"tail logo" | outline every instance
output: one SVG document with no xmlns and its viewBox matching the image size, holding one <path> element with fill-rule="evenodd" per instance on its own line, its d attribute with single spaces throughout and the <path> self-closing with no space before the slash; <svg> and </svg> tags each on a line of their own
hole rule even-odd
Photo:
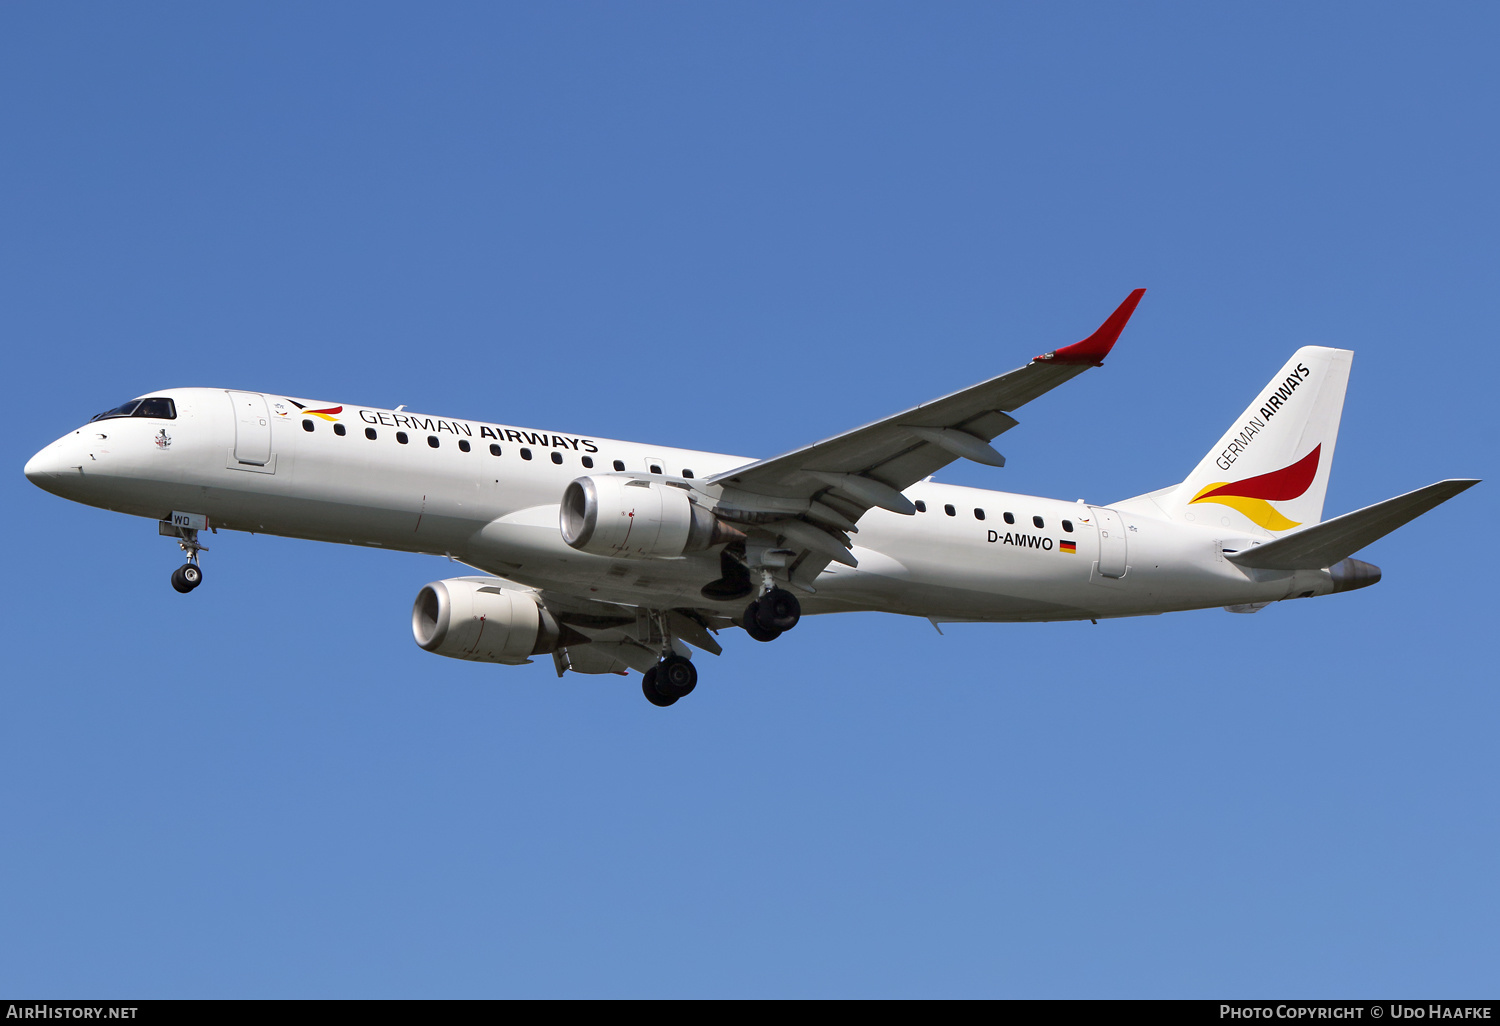
<svg viewBox="0 0 1500 1026">
<path fill-rule="evenodd" d="M 339 419 L 337 415 L 343 412 L 343 405 L 314 409 L 309 409 L 307 405 L 294 400 L 288 400 L 304 415 L 316 417 L 328 422 L 335 422 Z M 276 416 L 287 417 L 290 413 L 281 402 L 275 402 Z"/>
<path fill-rule="evenodd" d="M 1235 482 L 1212 483 L 1199 491 L 1188 503 L 1211 502 L 1231 507 L 1265 530 L 1277 532 L 1300 526 L 1300 522 L 1291 521 L 1272 506 L 1271 502 L 1283 502 L 1298 498 L 1307 492 L 1316 476 L 1320 460 L 1321 444 L 1307 455 L 1291 465 L 1276 471 Z"/>
</svg>

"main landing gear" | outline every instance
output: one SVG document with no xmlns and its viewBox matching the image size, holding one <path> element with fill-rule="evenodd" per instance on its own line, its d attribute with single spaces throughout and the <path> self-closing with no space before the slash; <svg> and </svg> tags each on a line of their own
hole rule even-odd
<svg viewBox="0 0 1500 1026">
<path fill-rule="evenodd" d="M 648 701 L 659 707 L 670 706 L 693 690 L 697 682 L 697 672 L 691 661 L 681 656 L 671 655 L 664 659 L 654 667 L 646 671 L 642 679 L 643 692 Z"/>
<path fill-rule="evenodd" d="M 784 566 L 786 562 L 761 563 L 769 555 L 791 555 L 791 553 L 759 553 L 747 564 L 746 548 L 742 545 L 737 548 L 727 545 L 720 553 L 721 577 L 700 588 L 703 597 L 712 601 L 731 601 L 744 598 L 754 592 L 753 573 L 758 570 L 761 576 L 760 595 L 748 605 L 742 619 L 742 626 L 751 637 L 762 642 L 770 642 L 797 625 L 801 614 L 800 603 L 792 593 L 776 585 L 768 566 Z"/>
<path fill-rule="evenodd" d="M 642 691 L 648 701 L 658 707 L 671 706 L 694 690 L 698 679 L 696 667 L 687 656 L 687 647 L 673 637 L 672 613 L 661 610 L 651 610 L 648 631 L 640 637 L 641 642 L 659 646 L 660 660 L 642 675 Z"/>
<path fill-rule="evenodd" d="M 790 592 L 778 587 L 774 587 L 749 604 L 744 615 L 744 629 L 755 640 L 763 642 L 773 641 L 783 633 L 795 627 L 800 620 L 801 612 L 799 600 Z"/>
<path fill-rule="evenodd" d="M 697 682 L 697 670 L 689 659 L 672 651 L 674 643 L 663 618 L 657 620 L 652 636 L 661 640 L 664 658 L 642 675 L 642 691 L 647 701 L 658 707 L 669 707 L 695 689 Z M 751 637 L 764 642 L 773 640 L 797 625 L 801 615 L 800 601 L 792 593 L 775 585 L 768 572 L 763 579 L 763 593 L 748 606 L 743 617 L 743 627 Z M 734 573 L 726 559 L 723 577 L 715 585 L 727 595 L 748 583 L 748 572 Z M 677 651 L 686 651 L 679 645 Z"/>
</svg>

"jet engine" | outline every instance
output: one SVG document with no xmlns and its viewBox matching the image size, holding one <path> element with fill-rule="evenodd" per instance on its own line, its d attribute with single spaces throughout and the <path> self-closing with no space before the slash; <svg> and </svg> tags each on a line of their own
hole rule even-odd
<svg viewBox="0 0 1500 1026">
<path fill-rule="evenodd" d="M 595 555 L 631 558 L 675 558 L 743 537 L 742 533 L 718 520 L 710 511 L 692 501 L 688 490 L 660 480 L 608 475 L 595 475 L 578 478 L 567 485 L 560 508 L 560 530 L 568 546 Z"/>
<path fill-rule="evenodd" d="M 459 659 L 516 665 L 530 662 L 528 656 L 552 652 L 559 646 L 561 630 L 556 620 L 534 594 L 498 584 L 493 578 L 457 578 L 430 583 L 420 590 L 412 611 L 412 628 L 417 645 L 430 652 Z"/>
</svg>

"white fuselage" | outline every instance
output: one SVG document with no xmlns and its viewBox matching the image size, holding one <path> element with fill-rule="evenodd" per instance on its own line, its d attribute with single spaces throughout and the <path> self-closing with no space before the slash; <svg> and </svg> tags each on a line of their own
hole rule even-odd
<svg viewBox="0 0 1500 1026">
<path fill-rule="evenodd" d="M 621 471 L 687 482 L 710 505 L 717 490 L 702 481 L 753 461 L 746 458 L 355 406 L 311 405 L 272 395 L 190 387 L 149 394 L 174 400 L 175 420 L 129 417 L 93 421 L 42 449 L 26 467 L 27 476 L 50 492 L 84 503 L 162 521 L 176 510 L 205 515 L 211 527 L 445 555 L 522 584 L 630 605 L 712 607 L 736 616 L 744 602 L 713 603 L 700 596 L 700 587 L 720 574 L 714 551 L 679 559 L 621 559 L 592 555 L 567 546 L 559 530 L 559 502 L 567 483 L 581 476 Z M 831 563 L 802 602 L 806 613 L 875 609 L 942 620 L 1011 621 L 1100 618 L 1272 601 L 1334 590 L 1326 571 L 1248 571 L 1224 559 L 1224 552 L 1250 544 L 1242 533 L 1177 522 L 1143 513 L 926 481 L 905 491 L 926 510 L 907 517 L 874 508 L 860 519 L 853 549 L 858 569 Z"/>
</svg>

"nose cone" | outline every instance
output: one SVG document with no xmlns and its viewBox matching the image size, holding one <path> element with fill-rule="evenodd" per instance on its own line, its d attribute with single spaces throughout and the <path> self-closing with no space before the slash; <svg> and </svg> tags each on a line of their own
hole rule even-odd
<svg viewBox="0 0 1500 1026">
<path fill-rule="evenodd" d="M 48 446 L 36 454 L 25 464 L 24 473 L 27 479 L 38 484 L 42 478 L 56 474 L 59 460 L 55 458 L 56 454 L 51 451 L 52 447 Z"/>
<path fill-rule="evenodd" d="M 34 455 L 25 465 L 24 473 L 28 480 L 47 491 L 57 493 L 59 485 L 65 476 L 77 476 L 80 472 L 75 459 L 70 466 L 69 449 L 65 439 L 59 439 Z"/>
</svg>

